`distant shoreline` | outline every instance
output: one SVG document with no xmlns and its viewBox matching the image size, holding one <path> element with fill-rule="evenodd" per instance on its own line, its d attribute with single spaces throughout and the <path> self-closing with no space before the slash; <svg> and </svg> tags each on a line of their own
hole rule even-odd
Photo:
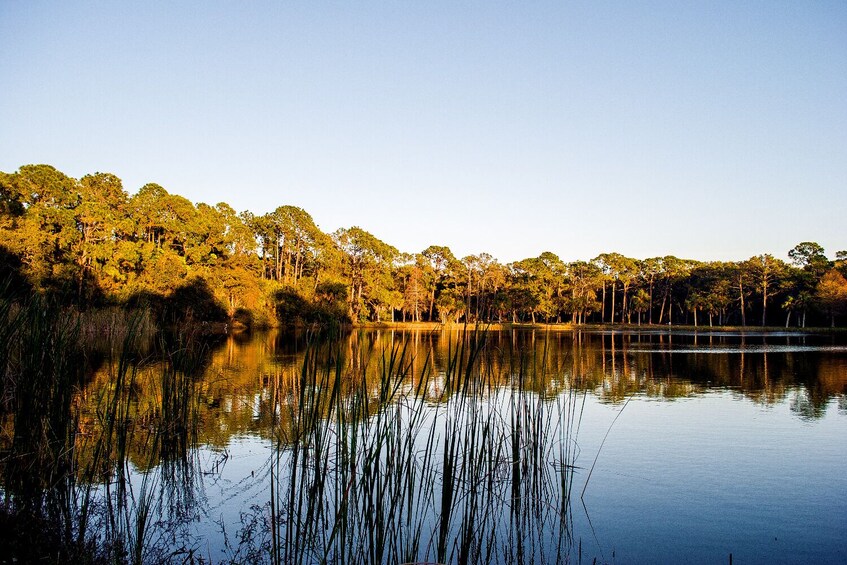
<svg viewBox="0 0 847 565">
<path fill-rule="evenodd" d="M 847 328 L 813 327 L 806 328 L 771 326 L 706 326 L 654 324 L 583 324 L 561 323 L 481 323 L 477 324 L 426 322 L 366 322 L 352 325 L 354 328 L 369 329 L 382 329 L 426 331 L 476 329 L 494 331 L 523 330 L 529 329 L 556 332 L 571 332 L 578 331 L 593 332 L 650 333 L 707 333 L 792 334 L 838 334 L 847 333 Z"/>
</svg>

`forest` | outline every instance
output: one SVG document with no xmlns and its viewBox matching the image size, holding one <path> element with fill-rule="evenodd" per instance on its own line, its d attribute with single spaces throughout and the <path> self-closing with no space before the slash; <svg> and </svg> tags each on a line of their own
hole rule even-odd
<svg viewBox="0 0 847 565">
<path fill-rule="evenodd" d="M 110 306 L 147 307 L 164 323 L 187 319 L 251 327 L 375 322 L 645 324 L 708 326 L 844 326 L 847 307 L 847 251 L 838 251 L 832 260 L 816 242 L 801 242 L 788 251 L 788 263 L 767 253 L 734 262 L 693 260 L 669 256 L 640 259 L 609 251 L 589 260 L 566 262 L 551 252 L 505 264 L 486 252 L 457 259 L 446 245 L 432 245 L 417 253 L 405 253 L 358 226 L 324 233 L 306 210 L 285 204 L 264 215 L 235 211 L 228 203 L 195 204 L 157 184 L 147 184 L 130 196 L 117 175 L 97 172 L 75 180 L 49 165 L 23 165 L 14 173 L 0 172 L 0 292 L 10 296 L 45 295 L 59 303 L 85 310 Z"/>
</svg>

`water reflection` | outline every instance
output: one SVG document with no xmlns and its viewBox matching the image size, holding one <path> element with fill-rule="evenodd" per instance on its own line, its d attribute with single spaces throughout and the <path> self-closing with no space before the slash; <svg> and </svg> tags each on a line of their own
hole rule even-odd
<svg viewBox="0 0 847 565">
<path fill-rule="evenodd" d="M 729 390 L 764 406 L 787 402 L 794 414 L 803 419 L 820 418 L 833 398 L 843 412 L 847 390 L 847 352 L 831 336 L 630 333 L 610 332 L 552 332 L 530 331 L 486 331 L 473 378 L 484 380 L 488 391 L 518 386 L 543 398 L 554 398 L 568 390 L 590 394 L 602 403 L 619 404 L 636 395 L 665 402 L 702 395 L 713 389 Z M 290 411 L 283 409 L 295 398 L 312 335 L 269 332 L 252 335 L 239 334 L 201 348 L 204 354 L 193 361 L 196 374 L 179 379 L 180 373 L 172 370 L 171 387 L 182 391 L 183 401 L 168 409 L 173 395 L 163 388 L 164 362 L 145 364 L 131 383 L 136 412 L 144 416 L 130 437 L 127 457 L 140 470 L 159 463 L 149 452 L 155 437 L 162 460 L 186 459 L 190 446 L 199 444 L 222 450 L 236 437 L 253 436 L 270 440 L 289 439 Z M 371 414 L 378 408 L 380 377 L 393 355 L 402 354 L 408 390 L 416 390 L 423 375 L 429 373 L 423 395 L 429 404 L 445 403 L 455 391 L 443 381 L 463 344 L 460 330 L 422 331 L 366 330 L 354 332 L 342 339 L 336 362 L 341 363 L 342 393 L 345 397 L 359 391 L 364 380 Z M 80 436 L 84 438 L 96 427 L 99 405 L 114 385 L 114 372 L 104 365 L 77 397 Z M 317 358 L 326 358 L 326 343 Z"/>
<path fill-rule="evenodd" d="M 782 335 L 611 333 L 517 331 L 489 331 L 486 335 L 487 346 L 480 358 L 480 374 L 494 386 L 509 387 L 522 375 L 534 375 L 524 386 L 549 398 L 569 388 L 590 393 L 606 403 L 619 403 L 636 394 L 665 402 L 698 395 L 715 388 L 728 389 L 765 406 L 789 400 L 793 410 L 802 418 L 819 418 L 835 397 L 842 406 L 847 388 L 847 353 L 829 337 Z M 223 448 L 234 434 L 271 438 L 271 424 L 278 416 L 272 390 L 296 390 L 310 336 L 271 332 L 253 335 L 235 335 L 210 350 L 209 361 L 199 382 L 199 443 Z M 461 346 L 459 331 L 444 330 L 433 332 L 374 330 L 353 332 L 343 341 L 343 371 L 350 391 L 362 377 L 376 387 L 391 350 L 398 344 L 405 348 L 411 387 L 427 365 L 434 369 L 427 393 L 429 402 L 445 401 L 443 378 L 454 351 Z M 107 386 L 109 379 L 102 375 L 91 382 L 91 388 Z M 141 399 L 151 393 L 142 386 Z"/>
<path fill-rule="evenodd" d="M 610 428 L 610 421 L 594 423 L 579 437 L 583 405 L 620 414 L 626 402 L 636 399 L 629 411 L 636 421 L 645 404 L 689 410 L 675 425 L 698 413 L 700 429 L 675 429 L 667 444 L 684 437 L 690 446 L 710 424 L 695 408 L 702 401 L 788 408 L 795 422 L 823 421 L 833 404 L 840 417 L 847 413 L 847 357 L 843 343 L 829 336 L 812 335 L 501 331 L 470 334 L 448 329 L 432 332 L 377 330 L 356 331 L 335 342 L 316 341 L 310 334 L 242 334 L 200 347 L 179 347 L 116 382 L 115 366 L 105 362 L 76 396 L 76 469 L 99 467 L 99 500 L 125 505 L 121 513 L 137 521 L 146 499 L 157 503 L 156 518 L 168 527 L 158 530 L 171 538 L 160 555 L 194 557 L 206 539 L 232 561 L 305 561 L 339 550 L 338 536 L 365 562 L 393 562 L 418 559 L 532 562 L 551 555 L 577 560 L 586 531 L 574 537 L 571 487 L 578 472 L 584 482 L 590 461 L 575 462 L 581 446 L 603 446 L 595 439 Z M 101 449 L 104 398 L 122 406 L 115 421 L 119 448 Z M 644 445 L 637 440 L 614 469 L 632 467 Z M 655 414 L 638 438 L 657 433 L 666 422 Z M 405 509 L 410 530 L 398 529 L 398 509 Z M 113 484 L 128 491 L 134 502 L 110 491 Z M 370 521 L 362 532 L 351 529 L 360 516 Z M 592 502 L 598 516 L 614 501 Z M 235 543 L 222 534 L 225 529 L 250 543 Z M 646 461 L 642 475 L 655 472 L 655 461 Z M 731 412 L 724 403 L 706 418 Z M 687 474 L 704 466 L 680 464 Z M 591 554 L 603 553 L 605 543 L 597 542 Z M 713 446 L 718 458 L 726 445 Z M 604 457 L 614 461 L 614 445 Z"/>
<path fill-rule="evenodd" d="M 847 381 L 847 357 L 831 338 L 818 336 L 637 334 L 572 332 L 488 332 L 478 358 L 478 369 L 464 378 L 481 393 L 474 396 L 480 407 L 493 406 L 497 419 L 486 419 L 484 409 L 470 420 L 481 427 L 466 427 L 464 416 L 451 418 L 451 399 L 464 395 L 462 387 L 449 379 L 458 357 L 466 355 L 462 333 L 447 330 L 436 332 L 361 331 L 344 339 L 339 357 L 342 396 L 359 399 L 367 415 L 380 413 L 381 373 L 402 372 L 409 390 L 418 390 L 422 373 L 432 372 L 421 390 L 433 422 L 454 422 L 438 428 L 436 444 L 448 448 L 444 431 L 464 439 L 469 430 L 496 435 L 489 445 L 498 446 L 492 459 L 460 464 L 468 485 L 493 483 L 477 493 L 460 486 L 447 505 L 460 516 L 480 511 L 466 504 L 479 499 L 485 534 L 471 543 L 454 522 L 440 536 L 437 521 L 415 513 L 410 521 L 422 531 L 434 531 L 432 558 L 448 555 L 449 546 L 439 546 L 439 539 L 455 539 L 455 555 L 495 555 L 512 562 L 531 562 L 539 556 L 564 555 L 566 560 L 577 561 L 583 542 L 588 556 L 602 555 L 616 546 L 634 554 L 647 549 L 625 545 L 622 530 L 612 530 L 590 544 L 592 525 L 581 517 L 574 528 L 571 489 L 575 474 L 585 482 L 594 450 L 607 450 L 601 462 L 617 473 L 632 472 L 640 464 L 640 478 L 674 467 L 681 477 L 699 471 L 698 460 L 713 461 L 727 453 L 727 459 L 743 461 L 750 455 L 733 456 L 727 443 L 711 445 L 705 457 L 695 447 L 714 418 L 726 418 L 727 410 L 718 405 L 706 416 L 689 401 L 741 400 L 768 408 L 786 405 L 798 421 L 822 419 L 835 398 L 843 410 Z M 257 436 L 296 446 L 299 424 L 293 409 L 307 353 L 307 336 L 262 335 L 249 339 L 230 339 L 225 346 L 212 352 L 203 406 L 210 407 L 204 421 L 216 424 L 217 443 L 233 437 Z M 631 440 L 625 456 L 616 458 L 613 444 L 601 449 L 593 436 L 608 430 L 611 422 L 593 422 L 578 438 L 577 427 L 567 427 L 563 435 L 550 434 L 559 413 L 580 418 L 577 401 L 586 395 L 619 414 L 628 398 L 677 405 L 677 409 L 698 414 L 692 429 L 679 428 L 689 415 L 666 422 L 658 418 Z M 443 479 L 453 472 L 426 461 L 417 477 L 434 477 L 435 483 L 413 482 L 415 493 L 423 492 L 433 502 L 444 496 Z M 654 500 L 666 504 L 686 499 L 686 492 L 697 492 L 697 500 L 709 501 L 715 494 L 704 480 L 698 486 L 685 481 L 669 493 L 655 488 Z M 386 472 L 375 472 L 371 488 L 391 490 L 408 479 L 403 470 L 385 465 Z M 618 522 L 603 519 L 618 504 L 614 496 L 589 500 L 587 511 L 598 525 Z M 688 455 L 676 461 L 670 453 L 661 462 L 640 460 L 637 452 L 653 450 L 663 442 Z M 673 549 L 690 561 L 710 560 L 696 548 L 676 539 Z M 276 458 L 265 484 L 274 484 L 291 464 L 290 451 L 281 460 Z M 640 415 L 634 405 L 611 439 L 637 432 L 627 430 Z M 619 476 L 610 483 L 600 468 L 591 497 L 621 482 Z M 590 456 L 576 464 L 572 453 L 546 459 L 563 447 L 569 449 L 586 448 Z M 701 517 L 676 505 L 665 511 L 695 525 Z M 352 546 L 371 547 L 362 537 L 383 523 L 374 521 L 365 533 L 351 534 Z M 394 557 L 422 556 L 396 540 Z M 415 497 L 398 499 L 401 507 L 432 508 Z M 363 516 L 390 511 L 390 507 L 356 508 Z M 318 479 L 344 485 L 350 480 L 332 473 Z M 751 493 L 755 491 L 760 469 L 748 469 Z M 751 447 L 784 440 L 776 435 L 748 443 Z M 285 499 L 298 490 L 285 482 L 279 486 Z M 525 398 L 524 412 L 511 409 L 513 398 Z M 542 444 L 540 463 L 531 464 L 535 444 Z M 639 486 L 621 494 L 621 499 L 638 498 Z M 397 349 L 405 349 L 403 367 L 395 367 Z M 762 459 L 766 467 L 773 469 L 781 458 Z M 660 426 L 668 426 L 672 437 L 656 434 Z M 268 516 L 280 511 L 265 506 L 258 510 Z M 644 553 L 646 560 L 657 560 L 661 553 Z M 727 550 L 742 553 L 741 540 Z M 560 509 L 551 515 L 544 499 Z M 437 508 L 423 511 L 425 516 L 438 516 Z M 539 470 L 543 471 L 534 482 L 525 480 Z M 723 509 L 703 506 L 710 515 Z M 399 445 L 393 453 L 412 453 Z M 523 413 L 523 425 L 513 419 Z M 721 546 L 719 537 L 709 543 Z M 282 556 L 305 558 L 297 553 Z M 530 532 L 524 539 L 516 532 Z M 314 457 L 306 467 L 314 469 Z"/>
</svg>

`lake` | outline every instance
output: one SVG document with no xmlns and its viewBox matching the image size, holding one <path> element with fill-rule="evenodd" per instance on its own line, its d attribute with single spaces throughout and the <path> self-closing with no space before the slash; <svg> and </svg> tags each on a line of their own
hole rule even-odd
<svg viewBox="0 0 847 565">
<path fill-rule="evenodd" d="M 372 563 L 428 562 L 558 563 L 847 563 L 847 344 L 843 336 L 785 333 L 542 331 L 358 330 L 330 344 L 308 335 L 285 335 L 275 332 L 235 335 L 208 347 L 183 387 L 186 429 L 158 436 L 141 416 L 136 417 L 125 468 L 129 492 L 127 536 L 131 537 L 140 508 L 153 508 L 139 537 L 146 542 L 146 560 Z M 158 363 L 139 370 L 134 390 L 137 414 L 162 414 L 167 403 Z M 80 395 L 81 423 L 96 427 L 96 413 L 113 376 L 102 368 Z M 109 501 L 117 487 L 99 486 L 93 496 Z"/>
</svg>

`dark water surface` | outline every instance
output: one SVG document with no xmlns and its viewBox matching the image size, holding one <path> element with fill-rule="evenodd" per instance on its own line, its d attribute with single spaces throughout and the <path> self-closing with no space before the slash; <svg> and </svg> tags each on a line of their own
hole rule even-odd
<svg viewBox="0 0 847 565">
<path fill-rule="evenodd" d="M 303 440 L 301 470 L 323 468 L 325 476 L 292 483 L 290 477 L 297 436 L 295 404 L 299 406 L 307 338 L 273 333 L 232 336 L 211 350 L 198 385 L 196 445 L 179 464 L 153 463 L 141 443 L 131 454 L 134 489 L 141 491 L 144 472 L 161 496 L 160 521 L 185 519 L 171 542 L 206 560 L 298 559 L 397 562 L 410 555 L 421 561 L 521 562 L 700 563 L 733 563 L 847 563 L 847 346 L 843 338 L 822 335 L 768 334 L 491 331 L 485 335 L 485 347 L 463 379 L 450 381 L 450 364 L 464 340 L 460 331 L 426 332 L 367 330 L 346 337 L 329 372 L 351 382 L 339 385 L 340 407 L 320 416 L 329 421 L 324 464 Z M 386 440 L 393 450 L 344 465 L 339 440 L 345 427 L 337 419 L 364 390 L 371 419 L 393 413 L 398 436 L 409 435 L 408 453 L 402 441 Z M 333 516 L 293 512 L 300 487 L 314 495 L 315 507 L 334 512 L 348 499 L 347 516 L 341 529 Z M 386 403 L 380 404 L 380 377 L 390 365 L 393 350 L 406 379 Z M 455 450 L 470 449 L 479 454 L 446 468 L 443 453 L 453 438 Z M 379 473 L 391 473 L 393 458 L 410 461 L 398 486 Z M 378 459 L 380 469 L 366 486 L 354 487 Z M 313 520 L 316 532 L 305 534 L 291 524 Z M 478 384 L 472 393 L 457 384 L 469 378 Z M 390 517 L 396 502 L 408 518 Z M 89 387 L 107 386 L 105 377 L 97 377 Z M 424 491 L 398 495 L 393 488 Z M 455 473 L 449 497 L 445 480 Z M 418 404 L 411 400 L 416 390 L 424 397 Z M 408 522 L 414 533 L 396 531 Z"/>
</svg>

